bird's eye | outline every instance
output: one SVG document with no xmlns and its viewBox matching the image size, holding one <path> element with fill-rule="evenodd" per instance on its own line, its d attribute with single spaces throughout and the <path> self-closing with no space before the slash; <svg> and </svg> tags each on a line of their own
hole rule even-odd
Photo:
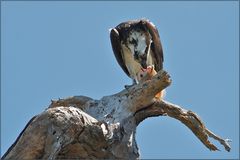
<svg viewBox="0 0 240 160">
<path fill-rule="evenodd" d="M 140 73 L 140 77 L 143 77 L 142 73 L 141 75 Z"/>
<path fill-rule="evenodd" d="M 137 45 L 137 41 L 134 39 L 133 38 L 130 42 L 131 44 L 136 45 Z"/>
</svg>

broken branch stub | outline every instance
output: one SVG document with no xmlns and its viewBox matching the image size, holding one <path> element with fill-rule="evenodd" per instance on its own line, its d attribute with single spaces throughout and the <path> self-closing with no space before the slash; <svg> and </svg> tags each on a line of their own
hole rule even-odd
<svg viewBox="0 0 240 160">
<path fill-rule="evenodd" d="M 134 86 L 131 88 L 129 90 L 127 94 L 129 95 L 129 106 L 130 110 L 134 113 L 143 108 L 150 105 L 154 102 L 155 99 L 154 98 L 156 94 L 163 90 L 170 85 L 172 81 L 169 74 L 166 71 L 162 70 L 161 70 L 150 80 L 144 82 Z"/>
</svg>

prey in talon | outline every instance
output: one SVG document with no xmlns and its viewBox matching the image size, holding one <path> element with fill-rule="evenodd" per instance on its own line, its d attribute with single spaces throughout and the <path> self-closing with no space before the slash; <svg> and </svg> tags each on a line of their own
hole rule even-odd
<svg viewBox="0 0 240 160">
<path fill-rule="evenodd" d="M 147 69 L 142 69 L 138 74 L 138 80 L 140 83 L 153 79 L 151 78 L 157 74 L 157 73 L 155 69 L 154 70 L 154 66 L 148 66 Z M 155 97 L 157 99 L 163 99 L 165 95 L 166 91 L 165 93 L 165 90 L 162 90 L 162 91 L 156 94 Z"/>
</svg>

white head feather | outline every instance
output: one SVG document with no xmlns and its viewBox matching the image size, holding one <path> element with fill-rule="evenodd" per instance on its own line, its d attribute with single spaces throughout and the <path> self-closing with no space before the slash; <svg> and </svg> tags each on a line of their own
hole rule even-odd
<svg viewBox="0 0 240 160">
<path fill-rule="evenodd" d="M 139 54 L 144 54 L 145 52 L 146 47 L 147 47 L 145 35 L 139 32 L 133 31 L 129 36 L 129 41 L 132 41 L 134 39 L 136 42 L 137 40 L 137 46 L 134 46 L 134 44 L 129 44 L 129 47 L 132 53 L 134 54 L 136 50 Z"/>
</svg>

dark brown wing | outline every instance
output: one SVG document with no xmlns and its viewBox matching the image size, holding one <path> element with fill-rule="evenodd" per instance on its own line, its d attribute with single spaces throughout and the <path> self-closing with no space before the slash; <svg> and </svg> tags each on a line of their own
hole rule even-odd
<svg viewBox="0 0 240 160">
<path fill-rule="evenodd" d="M 115 29 L 111 29 L 110 33 L 110 37 L 113 51 L 118 63 L 126 74 L 130 77 L 130 75 L 124 62 L 122 55 L 122 50 L 121 43 L 118 31 Z"/>
<path fill-rule="evenodd" d="M 149 32 L 151 34 L 153 41 L 151 45 L 151 49 L 153 54 L 154 63 L 155 69 L 157 72 L 163 68 L 163 61 L 164 61 L 162 45 L 161 46 L 160 38 L 157 28 L 150 22 L 147 20 L 142 20 L 141 19 L 142 23 Z"/>
</svg>

